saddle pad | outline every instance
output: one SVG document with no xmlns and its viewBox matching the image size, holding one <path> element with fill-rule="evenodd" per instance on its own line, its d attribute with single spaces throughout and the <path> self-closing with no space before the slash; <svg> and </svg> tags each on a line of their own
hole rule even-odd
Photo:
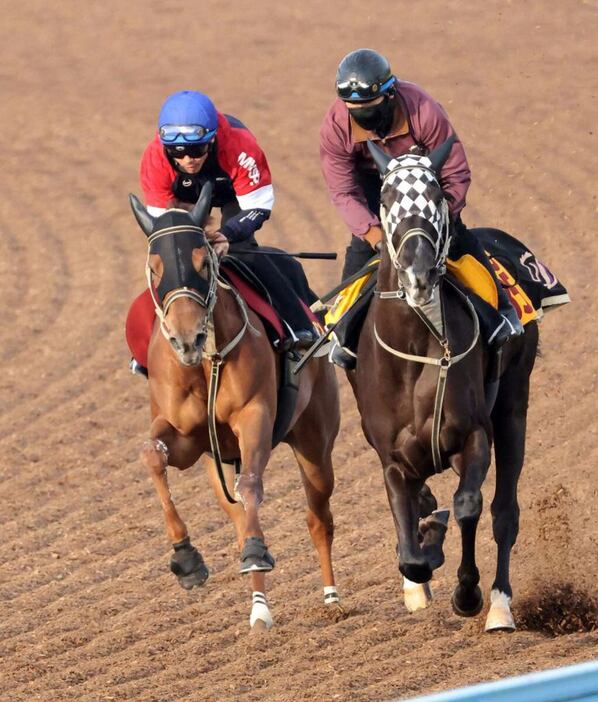
<svg viewBox="0 0 598 702">
<path fill-rule="evenodd" d="M 282 324 L 274 308 L 251 286 L 234 271 L 223 266 L 224 271 L 231 284 L 235 287 L 241 296 L 250 308 L 272 327 L 279 339 L 283 339 L 286 335 Z"/>
<path fill-rule="evenodd" d="M 465 254 L 457 260 L 447 259 L 446 263 L 447 269 L 452 274 L 462 283 L 495 309 L 498 309 L 498 295 L 495 283 L 490 274 L 482 264 L 469 254 Z M 521 285 L 517 283 L 513 277 L 501 262 L 495 258 L 487 251 L 488 256 L 497 276 L 504 288 L 523 325 L 537 318 L 538 314 L 531 301 Z"/>
<path fill-rule="evenodd" d="M 547 267 L 526 247 L 517 239 L 500 230 L 485 228 L 471 229 L 480 238 L 497 276 L 508 295 L 523 325 L 542 316 L 545 311 L 567 303 L 570 299 L 566 289 Z M 447 270 L 468 289 L 474 292 L 491 307 L 497 308 L 498 297 L 495 285 L 487 270 L 472 255 L 466 254 L 457 260 L 446 259 Z M 353 305 L 359 297 L 363 287 L 376 271 L 375 267 L 380 261 L 372 261 L 373 273 L 368 273 L 352 283 L 341 291 L 326 316 L 326 323 L 330 325 L 339 320 Z"/>
<path fill-rule="evenodd" d="M 505 284 L 509 285 L 511 281 L 515 281 L 525 292 L 539 316 L 550 309 L 570 302 L 570 298 L 566 289 L 562 284 L 543 262 L 539 260 L 529 248 L 516 238 L 500 230 L 491 228 L 475 228 L 471 230 L 480 240 L 485 249 L 489 254 L 499 278 Z M 502 276 L 507 273 L 507 280 Z M 500 264 L 499 271 L 496 264 Z"/>
<path fill-rule="evenodd" d="M 373 274 L 377 272 L 377 268 L 381 259 L 377 258 L 368 265 L 372 268 L 372 272 L 365 274 L 341 290 L 330 309 L 326 312 L 325 319 L 325 324 L 329 327 L 340 319 L 354 304 L 359 297 L 364 287 Z"/>
<path fill-rule="evenodd" d="M 149 289 L 146 289 L 134 299 L 129 309 L 125 324 L 125 330 L 126 340 L 131 354 L 136 361 L 145 368 L 147 368 L 148 362 L 147 358 L 148 348 L 152 333 L 155 319 L 155 313 L 154 304 Z"/>
<path fill-rule="evenodd" d="M 271 308 L 273 314 L 278 318 L 278 315 L 271 304 L 271 299 L 266 288 L 253 271 L 241 260 L 232 256 L 228 256 L 220 269 L 223 274 L 240 292 L 248 304 L 250 304 L 248 296 L 252 297 L 256 295 L 264 304 Z M 316 327 L 321 330 L 321 321 L 318 317 L 311 309 L 308 302 L 298 295 L 297 298 L 309 318 Z M 260 247 L 260 250 L 265 251 L 270 249 L 267 247 Z M 318 299 L 316 295 L 312 293 L 313 297 L 312 302 Z M 276 252 L 283 251 L 279 249 L 271 249 Z"/>
</svg>

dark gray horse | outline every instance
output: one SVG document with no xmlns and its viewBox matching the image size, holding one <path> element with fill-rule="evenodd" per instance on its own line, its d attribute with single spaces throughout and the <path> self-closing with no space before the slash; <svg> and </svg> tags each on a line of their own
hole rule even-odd
<svg viewBox="0 0 598 702">
<path fill-rule="evenodd" d="M 420 509 L 418 499 L 428 477 L 451 466 L 460 477 L 454 497 L 454 513 L 462 534 L 462 558 L 452 602 L 456 614 L 472 617 L 481 611 L 483 601 L 475 558 L 475 536 L 482 508 L 481 487 L 489 467 L 491 446 L 494 441 L 496 464 L 496 492 L 492 503 L 493 531 L 498 548 L 497 571 L 491 594 L 491 605 L 485 629 L 515 629 L 510 607 L 512 592 L 509 580 L 509 554 L 518 534 L 519 512 L 516 488 L 523 463 L 530 374 L 536 357 L 538 334 L 536 321 L 527 324 L 525 334 L 508 342 L 502 351 L 502 375 L 493 408 L 488 407 L 485 386 L 491 357 L 480 336 L 476 313 L 461 289 L 444 275 L 449 231 L 448 208 L 436 177 L 451 147 L 450 140 L 426 157 L 409 154 L 391 159 L 372 143 L 369 147 L 384 178 L 381 193 L 381 217 L 385 234 L 376 295 L 370 307 L 360 339 L 357 366 L 352 382 L 367 439 L 377 452 L 383 467 L 385 484 L 398 536 L 399 570 L 412 583 L 427 583 L 442 559 L 427 547 L 418 528 Z"/>
</svg>

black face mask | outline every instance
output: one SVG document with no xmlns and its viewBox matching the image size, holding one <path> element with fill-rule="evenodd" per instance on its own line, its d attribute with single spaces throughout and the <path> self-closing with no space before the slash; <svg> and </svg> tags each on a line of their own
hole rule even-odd
<svg viewBox="0 0 598 702">
<path fill-rule="evenodd" d="M 385 137 L 389 132 L 393 122 L 394 114 L 394 101 L 387 93 L 382 102 L 376 105 L 351 109 L 350 113 L 357 124 L 367 131 L 375 131 L 377 135 L 381 138 Z"/>
</svg>

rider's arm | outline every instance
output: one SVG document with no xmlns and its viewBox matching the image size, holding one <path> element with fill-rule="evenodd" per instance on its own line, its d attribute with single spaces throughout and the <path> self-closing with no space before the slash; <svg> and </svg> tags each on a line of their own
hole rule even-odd
<svg viewBox="0 0 598 702">
<path fill-rule="evenodd" d="M 270 170 L 264 153 L 259 146 L 254 136 L 246 129 L 232 129 L 227 143 L 219 144 L 218 159 L 220 165 L 228 174 L 232 182 L 240 209 L 239 213 L 229 218 L 219 229 L 231 243 L 241 242 L 251 237 L 270 216 L 275 201 Z"/>
<path fill-rule="evenodd" d="M 370 212 L 363 189 L 355 179 L 356 165 L 349 130 L 349 117 L 344 108 L 335 103 L 324 118 L 320 131 L 320 160 L 322 173 L 333 204 L 351 232 L 358 237 L 369 239 L 377 235 L 380 225 L 380 221 L 376 213 Z"/>
<path fill-rule="evenodd" d="M 463 146 L 458 136 L 443 167 L 440 176 L 440 184 L 447 199 L 453 220 L 457 219 L 466 202 L 466 196 L 471 180 L 471 174 Z M 422 91 L 423 98 L 420 103 L 415 128 L 421 132 L 415 136 L 431 151 L 442 143 L 454 132 L 444 108 Z"/>
</svg>

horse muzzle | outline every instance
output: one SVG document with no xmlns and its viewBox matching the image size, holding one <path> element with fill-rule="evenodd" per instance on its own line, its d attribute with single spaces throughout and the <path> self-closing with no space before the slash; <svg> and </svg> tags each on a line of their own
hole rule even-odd
<svg viewBox="0 0 598 702">
<path fill-rule="evenodd" d="M 197 366 L 201 363 L 203 351 L 207 336 L 204 332 L 196 333 L 196 335 L 192 342 L 185 341 L 175 336 L 170 336 L 169 341 L 181 364 L 187 367 Z"/>
</svg>

